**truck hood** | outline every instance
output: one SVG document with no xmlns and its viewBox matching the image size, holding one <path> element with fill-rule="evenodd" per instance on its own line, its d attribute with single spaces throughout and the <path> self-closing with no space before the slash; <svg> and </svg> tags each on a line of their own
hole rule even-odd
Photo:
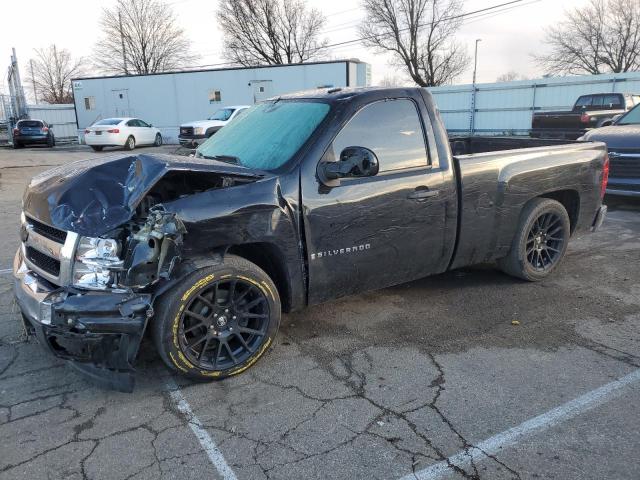
<svg viewBox="0 0 640 480">
<path fill-rule="evenodd" d="M 194 121 L 186 123 L 181 125 L 181 127 L 204 127 L 208 128 L 213 127 L 223 126 L 228 122 L 217 120 L 200 120 L 198 121 Z"/>
<path fill-rule="evenodd" d="M 624 149 L 640 149 L 640 125 L 613 125 L 605 127 L 591 130 L 584 135 L 583 140 L 588 141 L 600 141 L 606 143 L 609 150 Z"/>
<path fill-rule="evenodd" d="M 254 181 L 264 176 L 263 172 L 212 160 L 168 155 L 141 155 L 102 157 L 74 162 L 44 172 L 33 178 L 26 189 L 23 198 L 23 210 L 26 215 L 63 230 L 72 231 L 85 236 L 99 237 L 130 220 L 135 213 L 136 209 L 149 190 L 168 173 L 173 171 L 206 172 Z"/>
</svg>

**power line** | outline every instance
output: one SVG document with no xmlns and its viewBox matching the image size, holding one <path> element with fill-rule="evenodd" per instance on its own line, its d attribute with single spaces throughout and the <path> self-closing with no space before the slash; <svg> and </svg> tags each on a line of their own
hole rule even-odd
<svg viewBox="0 0 640 480">
<path fill-rule="evenodd" d="M 523 2 L 525 0 L 512 0 L 510 1 L 476 10 L 442 18 L 441 21 L 449 21 L 456 20 L 461 18 L 470 17 L 470 20 L 476 20 L 482 18 L 486 12 L 490 12 L 496 14 L 536 2 L 541 0 L 536 0 L 520 5 L 515 5 Z M 316 51 L 328 48 L 341 48 L 345 46 L 349 46 L 360 43 L 367 40 L 386 37 L 393 34 L 382 34 L 372 35 L 360 38 L 324 45 L 312 51 Z M 225 63 L 205 64 L 192 66 L 187 68 L 192 69 L 206 68 L 222 66 L 240 66 L 236 63 L 232 62 L 223 62 Z M 411 29 L 407 27 L 398 30 L 398 32 L 405 32 Z M 429 25 L 426 23 L 417 25 L 421 27 Z"/>
</svg>

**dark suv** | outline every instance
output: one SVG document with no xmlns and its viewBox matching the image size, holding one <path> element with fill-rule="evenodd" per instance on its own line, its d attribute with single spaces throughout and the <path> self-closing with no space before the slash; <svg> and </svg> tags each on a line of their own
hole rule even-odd
<svg viewBox="0 0 640 480">
<path fill-rule="evenodd" d="M 18 122 L 13 130 L 13 144 L 14 148 L 21 148 L 28 144 L 44 144 L 50 147 L 55 146 L 55 138 L 52 128 L 44 120 L 20 120 Z"/>
</svg>

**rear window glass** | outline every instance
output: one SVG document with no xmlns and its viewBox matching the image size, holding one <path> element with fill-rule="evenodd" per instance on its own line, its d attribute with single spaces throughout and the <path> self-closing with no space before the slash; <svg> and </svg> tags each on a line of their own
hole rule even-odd
<svg viewBox="0 0 640 480">
<path fill-rule="evenodd" d="M 608 107 L 611 106 L 614 108 L 620 108 L 624 105 L 623 104 L 622 96 L 618 95 L 605 95 L 603 98 L 603 105 Z"/>
<path fill-rule="evenodd" d="M 122 122 L 122 119 L 116 119 L 104 119 L 97 122 L 93 125 L 117 125 Z"/>
<path fill-rule="evenodd" d="M 577 107 L 590 106 L 592 103 L 592 96 L 581 96 L 583 97 L 579 97 L 577 101 L 575 106 Z"/>
<path fill-rule="evenodd" d="M 38 121 L 32 121 L 26 120 L 28 121 L 23 120 L 18 122 L 18 126 L 20 127 L 35 128 L 39 128 L 43 126 L 42 122 Z"/>
</svg>

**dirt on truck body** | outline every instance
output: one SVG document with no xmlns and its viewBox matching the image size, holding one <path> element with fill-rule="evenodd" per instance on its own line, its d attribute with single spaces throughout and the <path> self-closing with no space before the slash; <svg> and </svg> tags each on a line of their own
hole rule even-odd
<svg viewBox="0 0 640 480">
<path fill-rule="evenodd" d="M 332 89 L 290 95 L 257 104 L 198 148 L 195 158 L 149 155 L 100 158 L 59 167 L 32 179 L 23 198 L 21 244 L 14 261 L 15 292 L 26 325 L 49 351 L 106 386 L 130 392 L 134 385 L 133 366 L 143 334 L 151 332 L 158 352 L 169 368 L 195 379 L 220 379 L 242 372 L 254 364 L 272 345 L 282 313 L 351 294 L 405 282 L 478 262 L 496 261 L 506 273 L 530 281 L 542 280 L 558 266 L 572 233 L 598 228 L 607 210 L 602 204 L 608 165 L 605 146 L 597 143 L 533 146 L 503 151 L 500 142 L 466 142 L 464 157 L 452 157 L 449 142 L 430 94 L 422 89 Z"/>
</svg>

